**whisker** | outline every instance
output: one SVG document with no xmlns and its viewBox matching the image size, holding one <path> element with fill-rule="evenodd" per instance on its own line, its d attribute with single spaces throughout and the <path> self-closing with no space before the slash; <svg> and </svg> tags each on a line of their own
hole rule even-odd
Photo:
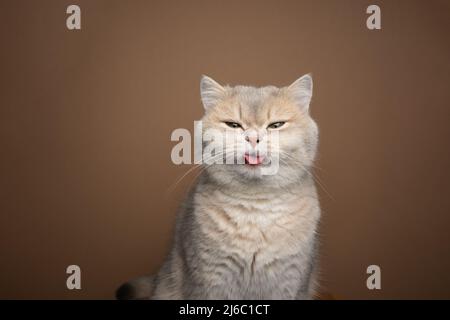
<svg viewBox="0 0 450 320">
<path fill-rule="evenodd" d="M 170 193 L 173 192 L 180 182 L 188 175 L 196 169 L 204 165 L 206 161 L 217 159 L 223 155 L 223 152 L 222 152 L 213 156 L 202 159 L 202 163 L 194 165 L 194 166 L 190 168 L 179 178 L 166 190 L 166 193 Z M 200 174 L 202 171 L 201 169 Z"/>
<path fill-rule="evenodd" d="M 313 179 L 321 188 L 330 199 L 335 200 L 333 196 L 329 193 L 324 184 L 320 179 L 318 176 L 317 176 L 312 172 L 298 160 L 294 158 L 290 155 L 286 153 L 282 152 L 284 153 L 279 153 L 289 158 L 297 164 L 301 166 Z M 292 168 L 289 163 L 284 160 L 280 158 L 281 161 Z"/>
</svg>

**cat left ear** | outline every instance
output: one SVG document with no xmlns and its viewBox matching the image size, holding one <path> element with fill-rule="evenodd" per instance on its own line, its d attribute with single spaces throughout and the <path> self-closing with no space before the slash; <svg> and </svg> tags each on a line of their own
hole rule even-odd
<svg viewBox="0 0 450 320">
<path fill-rule="evenodd" d="M 311 74 L 306 74 L 292 83 L 288 88 L 289 91 L 293 97 L 296 103 L 301 109 L 306 111 L 309 109 L 309 105 L 312 97 L 313 82 Z"/>
<path fill-rule="evenodd" d="M 201 79 L 200 85 L 200 89 L 201 99 L 204 106 L 205 110 L 214 107 L 223 96 L 225 92 L 225 90 L 221 85 L 211 78 L 207 76 L 203 75 Z"/>
</svg>

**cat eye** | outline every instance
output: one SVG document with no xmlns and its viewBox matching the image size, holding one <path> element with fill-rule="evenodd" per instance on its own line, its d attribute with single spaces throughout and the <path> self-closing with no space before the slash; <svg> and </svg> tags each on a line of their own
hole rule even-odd
<svg viewBox="0 0 450 320">
<path fill-rule="evenodd" d="M 233 122 L 228 122 L 226 121 L 225 123 L 228 127 L 236 129 L 237 128 L 242 128 L 242 127 L 239 123 Z"/>
<path fill-rule="evenodd" d="M 286 122 L 280 121 L 278 122 L 276 122 L 269 124 L 267 128 L 270 129 L 277 129 L 283 126 Z"/>
</svg>

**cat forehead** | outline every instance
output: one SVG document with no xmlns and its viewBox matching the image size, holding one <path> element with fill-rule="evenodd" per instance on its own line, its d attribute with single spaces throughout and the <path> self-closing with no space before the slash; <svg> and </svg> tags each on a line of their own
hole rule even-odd
<svg viewBox="0 0 450 320">
<path fill-rule="evenodd" d="M 279 93 L 279 88 L 272 86 L 261 87 L 241 86 L 235 86 L 230 89 L 230 95 L 233 100 L 242 104 L 246 105 L 250 107 L 257 107 L 263 105 L 267 100 L 271 100 L 277 97 Z"/>
<path fill-rule="evenodd" d="M 227 87 L 227 95 L 219 105 L 212 113 L 215 117 L 226 118 L 242 121 L 248 124 L 263 124 L 272 118 L 291 118 L 295 113 L 296 108 L 292 108 L 289 102 L 286 101 L 286 98 L 281 89 L 274 86 L 259 87 L 243 86 Z"/>
<path fill-rule="evenodd" d="M 230 100 L 226 103 L 233 113 L 239 112 L 239 119 L 246 121 L 253 121 L 257 120 L 264 121 L 264 119 L 270 116 L 271 110 L 276 105 L 280 105 L 280 89 L 273 86 L 260 87 L 242 86 L 238 86 L 231 88 Z"/>
</svg>

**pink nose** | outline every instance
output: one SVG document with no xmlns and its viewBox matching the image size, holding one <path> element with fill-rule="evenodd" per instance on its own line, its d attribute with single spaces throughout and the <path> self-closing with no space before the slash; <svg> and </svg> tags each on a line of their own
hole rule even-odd
<svg viewBox="0 0 450 320">
<path fill-rule="evenodd" d="M 250 143 L 254 149 L 256 146 L 260 141 L 260 140 L 258 136 L 246 136 L 245 139 L 246 141 L 250 142 Z"/>
</svg>

